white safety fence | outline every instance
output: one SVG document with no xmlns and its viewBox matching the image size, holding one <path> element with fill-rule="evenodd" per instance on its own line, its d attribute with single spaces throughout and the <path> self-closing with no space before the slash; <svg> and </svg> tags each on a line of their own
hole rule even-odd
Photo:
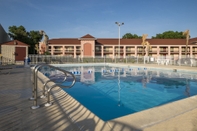
<svg viewBox="0 0 197 131">
<path fill-rule="evenodd" d="M 145 56 L 129 56 L 125 58 L 113 57 L 115 58 L 109 57 L 97 57 L 99 56 L 93 57 L 82 57 L 84 58 L 79 57 L 75 58 L 69 56 L 65 56 L 47 55 L 29 55 L 30 60 L 31 60 L 30 64 L 46 63 L 49 64 L 57 64 L 76 63 L 119 63 L 144 64 L 152 64 L 165 65 L 169 65 L 188 66 L 192 66 L 197 67 L 197 58 L 193 57 L 185 56 L 180 56 L 176 57 L 170 56 L 161 56 L 157 57 Z"/>
</svg>

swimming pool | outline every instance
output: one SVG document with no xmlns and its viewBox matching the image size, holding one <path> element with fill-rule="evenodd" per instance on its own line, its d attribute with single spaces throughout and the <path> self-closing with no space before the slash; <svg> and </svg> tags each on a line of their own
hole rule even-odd
<svg viewBox="0 0 197 131">
<path fill-rule="evenodd" d="M 197 91 L 197 76 L 195 73 L 193 74 L 160 70 L 151 70 L 146 68 L 128 67 L 121 67 L 99 66 L 74 66 L 70 67 L 64 67 L 65 70 L 72 72 L 76 76 L 77 80 L 76 84 L 70 89 L 63 89 L 79 102 L 103 120 L 106 121 L 123 116 L 151 108 L 182 99 L 195 95 L 196 95 Z"/>
</svg>

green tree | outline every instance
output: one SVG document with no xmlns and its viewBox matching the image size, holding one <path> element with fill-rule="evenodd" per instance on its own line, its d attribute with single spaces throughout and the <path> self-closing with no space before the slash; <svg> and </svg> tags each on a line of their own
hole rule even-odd
<svg viewBox="0 0 197 131">
<path fill-rule="evenodd" d="M 153 36 L 152 39 L 185 39 L 186 37 L 182 35 L 184 33 L 182 32 L 174 31 L 176 32 L 172 31 L 166 31 L 161 34 L 156 34 L 156 36 Z"/>
<path fill-rule="evenodd" d="M 8 35 L 14 40 L 18 40 L 27 44 L 30 45 L 29 49 L 29 53 L 31 54 L 35 53 L 35 45 L 39 43 L 39 42 L 42 38 L 42 35 L 38 32 L 40 31 L 33 31 L 35 30 L 28 32 L 26 31 L 25 27 L 23 27 L 22 25 L 18 27 L 16 26 L 11 26 L 9 27 L 9 31 Z"/>
<path fill-rule="evenodd" d="M 124 34 L 122 38 L 125 39 L 139 39 L 143 37 L 137 35 L 137 34 L 126 33 L 125 36 Z"/>
<path fill-rule="evenodd" d="M 39 43 L 41 40 L 43 36 L 38 32 L 40 31 L 33 31 L 35 30 L 29 32 L 29 37 L 31 41 L 31 46 L 32 48 L 31 49 L 35 55 L 35 52 L 38 52 L 36 51 L 35 50 L 35 45 L 38 44 L 39 46 Z"/>
</svg>

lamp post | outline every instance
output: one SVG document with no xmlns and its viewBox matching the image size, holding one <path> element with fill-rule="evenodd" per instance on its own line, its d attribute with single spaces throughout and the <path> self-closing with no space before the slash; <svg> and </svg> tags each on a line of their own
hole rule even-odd
<svg viewBox="0 0 197 131">
<path fill-rule="evenodd" d="M 118 42 L 119 46 L 119 59 L 120 57 L 120 26 L 125 24 L 122 22 L 123 23 L 117 22 L 114 23 L 117 24 L 119 28 L 119 44 Z"/>
</svg>

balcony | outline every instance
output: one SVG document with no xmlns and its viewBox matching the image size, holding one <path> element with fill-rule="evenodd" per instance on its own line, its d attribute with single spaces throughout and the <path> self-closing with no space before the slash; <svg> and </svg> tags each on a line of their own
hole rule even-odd
<svg viewBox="0 0 197 131">
<path fill-rule="evenodd" d="M 149 53 L 157 53 L 157 50 L 150 50 Z"/>
<path fill-rule="evenodd" d="M 113 53 L 113 51 L 111 50 L 104 50 L 104 53 Z"/>
<path fill-rule="evenodd" d="M 80 48 L 79 50 L 76 50 L 76 53 L 81 53 L 81 52 Z"/>
<path fill-rule="evenodd" d="M 179 53 L 179 50 L 170 50 L 171 53 Z"/>
<path fill-rule="evenodd" d="M 136 51 L 134 50 L 126 50 L 127 53 L 134 53 Z"/>
<path fill-rule="evenodd" d="M 100 49 L 99 50 L 95 50 L 96 53 L 101 52 L 103 51 Z"/>
<path fill-rule="evenodd" d="M 167 53 L 169 51 L 167 50 L 160 50 L 160 53 Z"/>
<path fill-rule="evenodd" d="M 187 51 L 184 49 L 183 48 L 181 52 L 182 52 L 182 53 Z M 189 51 L 188 50 L 188 52 L 189 52 Z"/>
<path fill-rule="evenodd" d="M 65 53 L 74 53 L 74 50 L 65 50 Z"/>
<path fill-rule="evenodd" d="M 117 49 L 116 48 L 115 53 L 118 53 L 120 51 Z M 120 52 L 123 53 L 123 49 L 121 49 Z"/>
<path fill-rule="evenodd" d="M 53 52 L 56 53 L 62 53 L 62 49 L 54 49 Z"/>
</svg>

